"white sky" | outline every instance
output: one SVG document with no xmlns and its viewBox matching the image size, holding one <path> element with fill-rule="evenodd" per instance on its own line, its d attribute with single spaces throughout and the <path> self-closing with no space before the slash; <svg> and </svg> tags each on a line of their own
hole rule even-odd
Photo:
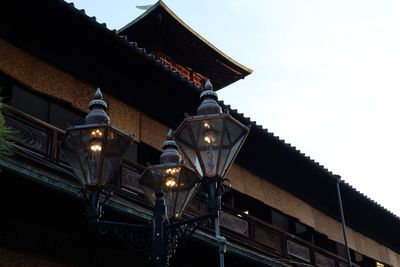
<svg viewBox="0 0 400 267">
<path fill-rule="evenodd" d="M 373 1 L 363 0 L 303 0 L 213 0 L 192 1 L 164 0 L 168 7 L 193 29 L 233 59 L 255 71 L 248 77 L 219 91 L 219 98 L 257 122 L 326 167 L 365 194 L 396 214 L 400 215 L 399 189 L 400 143 L 400 92 L 400 1 L 378 0 Z M 96 16 L 99 22 L 106 22 L 109 29 L 120 29 L 142 13 L 135 5 L 154 4 L 155 0 L 74 0 L 75 6 L 80 9 L 84 8 L 89 16 Z"/>
</svg>

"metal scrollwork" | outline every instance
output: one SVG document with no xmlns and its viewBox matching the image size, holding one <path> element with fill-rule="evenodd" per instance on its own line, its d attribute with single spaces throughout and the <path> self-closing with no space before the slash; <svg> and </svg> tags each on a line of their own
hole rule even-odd
<svg viewBox="0 0 400 267">
<path fill-rule="evenodd" d="M 176 252 L 178 248 L 182 247 L 193 234 L 199 226 L 203 226 L 209 223 L 212 216 L 208 215 L 204 215 L 202 216 L 181 221 L 176 223 L 172 223 L 168 226 L 167 239 L 167 255 L 168 261 Z"/>
</svg>

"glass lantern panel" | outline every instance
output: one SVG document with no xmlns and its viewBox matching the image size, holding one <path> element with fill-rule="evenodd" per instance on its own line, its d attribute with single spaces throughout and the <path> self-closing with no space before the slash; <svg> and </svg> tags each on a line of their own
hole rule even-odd
<svg viewBox="0 0 400 267">
<path fill-rule="evenodd" d="M 142 177 L 141 175 L 140 181 L 140 185 L 141 183 L 144 192 L 151 202 L 153 206 L 155 205 L 157 186 L 155 181 L 152 176 L 150 171 L 147 168 L 145 172 Z"/>
<path fill-rule="evenodd" d="M 80 179 L 83 185 L 97 185 L 97 179 L 103 147 L 104 127 L 98 127 L 96 128 L 77 128 L 69 130 L 65 144 L 66 148 L 72 146 L 74 152 L 65 150 L 66 157 L 71 162 L 71 166 L 76 174 Z"/>
<path fill-rule="evenodd" d="M 223 118 L 214 118 L 216 119 L 200 120 L 194 120 L 190 122 L 196 144 L 200 154 L 200 158 L 199 160 L 203 162 L 203 172 L 205 176 L 213 176 L 217 175 L 217 167 L 221 145 L 222 136 L 224 128 L 223 127 Z"/>
<path fill-rule="evenodd" d="M 183 153 L 185 157 L 194 168 L 198 171 L 201 176 L 203 174 L 196 152 L 190 132 L 190 127 L 187 122 L 182 126 L 182 130 L 178 132 L 176 136 L 174 136 L 174 139 Z"/>
<path fill-rule="evenodd" d="M 159 188 L 163 188 L 165 204 L 167 208 L 167 213 L 168 217 L 174 216 L 175 212 L 175 206 L 176 200 L 180 190 L 179 185 L 179 180 L 180 176 L 181 168 L 180 166 L 173 165 L 171 166 L 167 166 L 151 170 L 152 177 L 158 177 L 153 179 L 157 180 L 156 192 Z"/>
<path fill-rule="evenodd" d="M 225 120 L 225 131 L 223 140 L 222 151 L 220 161 L 219 169 L 219 173 L 218 173 L 221 177 L 224 176 L 231 165 L 237 152 L 244 140 L 247 131 L 233 122 L 233 121 L 227 118 L 223 120 Z"/>
<path fill-rule="evenodd" d="M 173 217 L 175 213 L 176 207 L 176 200 L 180 193 L 180 187 L 179 189 L 180 181 L 181 167 L 175 166 L 171 166 L 171 167 L 164 169 L 163 170 L 163 181 L 162 185 L 164 194 L 164 198 L 166 202 L 167 209 L 167 213 L 168 217 Z"/>
<path fill-rule="evenodd" d="M 192 169 L 183 165 L 165 165 L 163 166 L 160 165 L 148 168 L 140 179 L 140 182 L 146 195 L 155 206 L 156 193 L 161 187 L 164 193 L 164 199 L 167 210 L 167 216 L 170 217 L 179 218 L 181 214 L 196 191 L 198 187 L 197 183 L 199 180 L 198 174 Z"/>
<path fill-rule="evenodd" d="M 179 184 L 180 188 L 179 194 L 176 203 L 175 218 L 180 218 L 184 210 L 194 195 L 198 188 L 200 184 L 199 183 L 199 178 L 196 172 L 186 166 L 182 168 Z"/>
<path fill-rule="evenodd" d="M 110 179 L 121 159 L 129 148 L 131 142 L 131 138 L 127 136 L 118 133 L 109 127 L 106 138 L 104 138 L 105 142 L 104 146 L 103 165 L 100 180 L 101 185 L 105 185 Z"/>
<path fill-rule="evenodd" d="M 82 185 L 86 185 L 87 183 L 86 177 L 84 175 L 81 168 L 80 159 L 77 155 L 75 148 L 75 146 L 72 140 L 72 135 L 69 131 L 63 143 L 62 150 L 71 167 L 78 178 Z"/>
</svg>

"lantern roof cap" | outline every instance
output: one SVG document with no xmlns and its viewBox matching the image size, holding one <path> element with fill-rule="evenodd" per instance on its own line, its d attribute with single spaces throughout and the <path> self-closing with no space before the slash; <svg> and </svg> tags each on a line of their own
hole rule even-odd
<svg viewBox="0 0 400 267">
<path fill-rule="evenodd" d="M 94 95 L 94 99 L 90 102 L 89 107 L 90 111 L 88 115 L 85 118 L 85 124 L 102 123 L 110 124 L 110 119 L 106 113 L 107 108 L 107 104 L 106 103 L 102 98 L 103 96 L 99 87 L 98 87 Z"/>
<path fill-rule="evenodd" d="M 167 139 L 162 145 L 162 147 L 164 150 L 170 147 L 173 148 L 178 149 L 178 145 L 176 143 L 173 139 L 173 131 L 170 129 L 167 135 Z"/>
<path fill-rule="evenodd" d="M 168 134 L 167 135 L 167 139 L 168 140 L 163 143 L 162 147 L 164 150 L 162 154 L 160 156 L 160 162 L 161 164 L 168 163 L 173 163 L 178 164 L 180 163 L 182 159 L 179 153 L 177 152 L 178 146 L 174 140 L 172 138 L 172 130 L 169 130 Z"/>
<path fill-rule="evenodd" d="M 95 106 L 99 106 L 104 108 L 105 111 L 107 108 L 107 103 L 102 99 L 103 97 L 102 93 L 99 87 L 98 87 L 94 95 L 94 99 L 89 103 L 89 109 L 92 110 Z"/>
<path fill-rule="evenodd" d="M 206 84 L 205 82 L 204 90 L 200 95 L 200 99 L 202 99 L 206 97 L 211 97 L 216 99 L 214 100 L 218 100 L 218 96 L 216 92 L 212 89 L 214 89 L 212 84 L 210 80 L 211 79 L 207 79 Z"/>
</svg>

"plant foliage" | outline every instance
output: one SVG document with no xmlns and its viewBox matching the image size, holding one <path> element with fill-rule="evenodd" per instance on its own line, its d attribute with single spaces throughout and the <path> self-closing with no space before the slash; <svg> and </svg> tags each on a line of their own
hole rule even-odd
<svg viewBox="0 0 400 267">
<path fill-rule="evenodd" d="M 1 96 L 0 98 L 0 148 L 0 156 L 2 157 L 9 156 L 13 154 L 12 150 L 13 146 L 13 142 L 12 140 L 14 131 L 6 125 L 4 116 L 3 115 L 3 106 L 2 102 L 3 98 Z"/>
</svg>

